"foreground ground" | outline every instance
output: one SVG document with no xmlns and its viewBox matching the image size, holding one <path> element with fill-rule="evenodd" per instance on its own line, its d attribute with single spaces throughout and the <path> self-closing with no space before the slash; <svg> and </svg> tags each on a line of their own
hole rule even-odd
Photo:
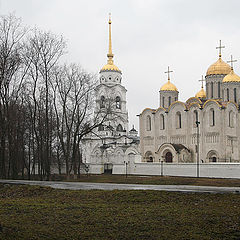
<svg viewBox="0 0 240 240">
<path fill-rule="evenodd" d="M 240 187 L 240 179 L 231 179 L 203 178 L 184 177 L 156 176 L 140 176 L 128 175 L 127 177 L 124 175 L 113 175 L 103 174 L 101 175 L 82 175 L 76 180 L 71 179 L 70 181 L 90 182 L 101 183 L 107 183 L 142 184 L 147 184 L 170 185 L 187 185 L 206 186 L 239 187 Z M 57 176 L 52 176 L 52 180 L 62 180 L 66 181 L 66 176 L 62 176 L 56 175 Z"/>
<path fill-rule="evenodd" d="M 0 239 L 119 239 L 231 239 L 240 239 L 240 194 L 217 194 L 195 193 L 178 193 L 155 191 L 103 191 L 99 190 L 81 191 L 59 190 L 44 187 L 15 185 L 0 185 Z"/>
</svg>

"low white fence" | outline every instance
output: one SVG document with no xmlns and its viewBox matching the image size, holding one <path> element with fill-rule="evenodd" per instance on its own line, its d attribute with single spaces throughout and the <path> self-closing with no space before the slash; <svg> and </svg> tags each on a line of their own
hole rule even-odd
<svg viewBox="0 0 240 240">
<path fill-rule="evenodd" d="M 125 164 L 113 164 L 113 169 L 112 174 L 126 174 L 127 170 L 127 174 L 136 175 L 157 175 L 172 176 L 176 176 L 197 177 L 197 163 L 186 163 L 180 164 L 166 163 L 160 164 L 162 163 L 131 163 L 126 166 Z M 199 166 L 199 177 L 222 178 L 240 178 L 240 163 L 201 163 Z M 103 165 L 99 164 L 97 165 L 91 165 L 89 173 L 103 173 L 104 171 Z"/>
<path fill-rule="evenodd" d="M 124 174 L 137 175 L 155 175 L 174 176 L 197 177 L 197 163 L 181 163 L 177 164 L 171 163 L 137 163 L 131 162 L 127 164 L 112 164 L 112 174 Z M 199 163 L 199 177 L 222 178 L 236 178 L 240 179 L 240 163 Z M 87 164 L 88 168 L 88 173 L 93 174 L 104 174 L 104 164 Z M 81 169 L 81 173 L 85 174 L 87 172 L 83 165 Z M 52 173 L 58 173 L 58 169 L 56 167 L 52 169 Z M 65 168 L 63 168 L 61 173 L 65 173 Z"/>
</svg>

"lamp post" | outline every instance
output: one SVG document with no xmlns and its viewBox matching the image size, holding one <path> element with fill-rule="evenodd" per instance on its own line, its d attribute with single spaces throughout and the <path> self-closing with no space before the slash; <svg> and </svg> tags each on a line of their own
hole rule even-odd
<svg viewBox="0 0 240 240">
<path fill-rule="evenodd" d="M 198 121 L 196 121 L 197 131 L 197 146 L 196 151 L 197 149 L 196 153 L 197 151 L 197 177 L 199 177 L 199 128 L 200 122 Z"/>
<path fill-rule="evenodd" d="M 159 159 L 160 169 L 160 176 L 163 176 L 163 160 Z M 162 159 L 164 159 L 164 156 L 162 156 Z"/>
<path fill-rule="evenodd" d="M 127 177 L 127 166 L 129 162 L 130 161 L 124 161 L 126 168 L 125 173 L 126 179 Z"/>
</svg>

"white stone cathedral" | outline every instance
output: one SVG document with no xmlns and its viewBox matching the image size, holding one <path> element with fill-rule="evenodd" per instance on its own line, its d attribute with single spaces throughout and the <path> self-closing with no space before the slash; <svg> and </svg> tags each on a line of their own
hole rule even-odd
<svg viewBox="0 0 240 240">
<path fill-rule="evenodd" d="M 107 117 L 103 124 L 96 130 L 83 139 L 83 163 L 100 164 L 104 165 L 104 168 L 102 172 L 111 172 L 113 164 L 119 164 L 128 163 L 136 161 L 141 161 L 139 150 L 139 140 L 138 133 L 133 127 L 129 132 L 128 127 L 128 116 L 126 96 L 127 89 L 122 84 L 122 73 L 116 65 L 114 65 L 112 49 L 111 30 L 111 20 L 109 17 L 109 50 L 107 56 L 108 60 L 106 65 L 104 65 L 100 71 L 99 82 L 95 90 L 95 95 L 96 99 L 95 104 L 95 115 L 104 110 L 111 105 L 111 110 L 115 113 Z"/>
<path fill-rule="evenodd" d="M 240 138 L 240 114 L 239 110 L 240 98 L 240 77 L 234 73 L 233 66 L 232 67 L 222 60 L 221 53 L 221 41 L 220 48 L 219 59 L 207 69 L 205 78 L 206 84 L 206 92 L 203 85 L 200 91 L 193 97 L 189 98 L 185 103 L 178 100 L 178 90 L 174 84 L 170 81 L 169 75 L 170 71 L 168 69 L 168 82 L 161 87 L 159 92 L 160 101 L 158 109 L 145 108 L 139 116 L 140 122 L 140 150 L 143 162 L 160 162 L 187 163 L 199 161 L 203 163 L 216 162 L 240 162 Z M 231 58 L 231 65 L 233 61 Z"/>
</svg>

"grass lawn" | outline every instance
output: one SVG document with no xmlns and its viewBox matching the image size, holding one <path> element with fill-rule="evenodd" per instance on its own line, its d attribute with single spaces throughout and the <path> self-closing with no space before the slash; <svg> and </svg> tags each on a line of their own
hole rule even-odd
<svg viewBox="0 0 240 240">
<path fill-rule="evenodd" d="M 75 180 L 69 180 L 72 181 L 90 182 L 105 183 L 117 183 L 148 184 L 171 185 L 186 185 L 209 186 L 215 186 L 236 187 L 240 187 L 240 179 L 226 179 L 206 178 L 176 177 L 163 176 L 165 177 L 157 176 L 139 176 L 129 175 L 126 179 L 125 175 L 113 175 L 103 174 L 101 175 L 81 175 L 79 179 Z M 57 175 L 59 176 L 53 176 L 52 180 L 59 180 L 66 181 L 66 177 L 64 176 L 65 175 L 61 176 Z"/>
<path fill-rule="evenodd" d="M 181 193 L 154 191 L 119 191 L 83 190 L 79 191 L 63 190 L 58 190 L 46 187 L 19 185 L 2 185 L 0 187 L 0 239 L 8 240 L 9 239 L 82 239 L 123 239 L 141 239 L 198 239 L 205 240 L 224 239 L 228 240 L 235 239 L 240 239 L 240 194 L 223 194 Z"/>
</svg>

